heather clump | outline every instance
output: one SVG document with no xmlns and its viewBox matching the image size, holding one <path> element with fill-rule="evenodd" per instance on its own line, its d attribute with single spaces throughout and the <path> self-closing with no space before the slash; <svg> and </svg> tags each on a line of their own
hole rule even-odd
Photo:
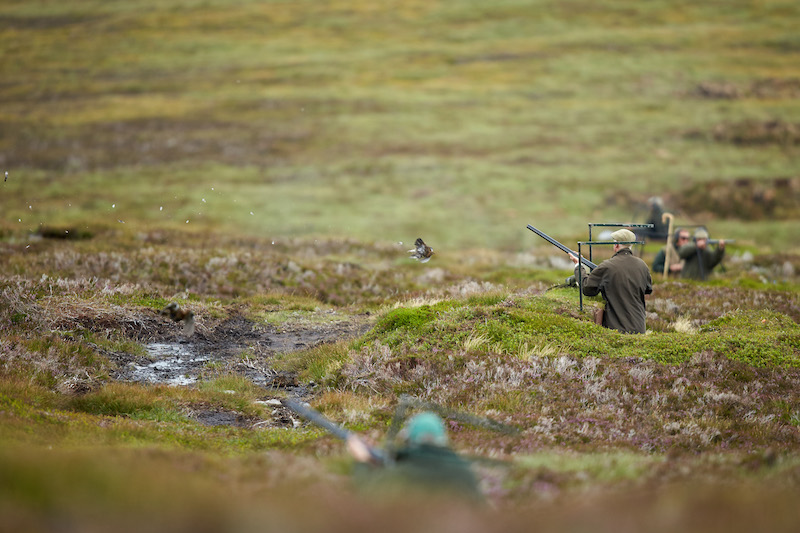
<svg viewBox="0 0 800 533">
<path fill-rule="evenodd" d="M 790 450 L 797 440 L 796 423 L 800 400 L 795 391 L 800 379 L 800 353 L 797 349 L 798 324 L 789 317 L 769 308 L 730 311 L 713 320 L 697 320 L 700 325 L 628 336 L 594 325 L 586 315 L 569 310 L 566 296 L 509 296 L 484 300 L 452 300 L 425 307 L 395 308 L 378 319 L 376 327 L 356 343 L 331 385 L 354 392 L 387 395 L 411 394 L 444 405 L 470 404 L 477 413 L 491 413 L 523 430 L 520 437 L 498 437 L 504 449 L 527 453 L 543 446 L 566 446 L 577 449 L 630 448 L 650 453 L 672 450 L 748 450 L 769 444 Z M 464 437 L 469 441 L 478 435 L 466 433 Z"/>
<path fill-rule="evenodd" d="M 783 291 L 771 284 L 760 283 L 750 287 L 742 278 L 735 281 L 720 280 L 713 283 L 704 283 L 681 281 L 659 283 L 655 288 L 654 296 L 648 303 L 648 329 L 659 331 L 674 329 L 674 324 L 679 321 L 688 322 L 692 327 L 697 328 L 724 315 L 741 309 L 752 310 L 761 310 L 780 313 L 794 322 L 800 322 L 800 297 L 798 292 L 790 287 Z"/>
<path fill-rule="evenodd" d="M 33 384 L 64 393 L 88 390 L 107 380 L 113 365 L 90 346 L 83 342 L 77 341 L 51 333 L 51 334 L 32 338 L 24 337 L 7 337 L 0 340 L 0 376 L 9 379 L 27 381 Z"/>
</svg>

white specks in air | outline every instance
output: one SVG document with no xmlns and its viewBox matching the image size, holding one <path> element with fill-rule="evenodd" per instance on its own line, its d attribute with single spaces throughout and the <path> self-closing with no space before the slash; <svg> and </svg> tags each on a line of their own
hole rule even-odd
<svg viewBox="0 0 800 533">
<path fill-rule="evenodd" d="M 29 210 L 32 210 L 32 205 L 29 205 Z"/>
<path fill-rule="evenodd" d="M 251 216 L 254 215 L 254 214 L 251 210 L 250 213 Z"/>
<path fill-rule="evenodd" d="M 163 211 L 163 206 L 160 206 L 159 209 L 159 211 Z"/>
<path fill-rule="evenodd" d="M 188 218 L 186 221 L 186 224 L 190 223 L 189 222 Z"/>
<path fill-rule="evenodd" d="M 5 171 L 5 175 L 4 182 L 7 181 L 9 173 L 7 172 L 9 171 Z"/>
<path fill-rule="evenodd" d="M 207 203 L 206 202 L 205 198 L 203 198 L 201 199 L 203 203 Z"/>
<path fill-rule="evenodd" d="M 115 208 L 115 204 L 112 204 L 111 208 L 112 206 L 112 209 Z"/>
<path fill-rule="evenodd" d="M 118 218 L 118 223 L 124 224 L 126 223 L 122 220 L 119 220 Z"/>
</svg>

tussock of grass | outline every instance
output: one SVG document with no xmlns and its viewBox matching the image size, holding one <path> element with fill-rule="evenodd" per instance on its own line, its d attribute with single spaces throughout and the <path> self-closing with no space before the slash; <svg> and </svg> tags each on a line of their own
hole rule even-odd
<svg viewBox="0 0 800 533">
<path fill-rule="evenodd" d="M 468 338 L 464 341 L 463 345 L 463 349 L 467 352 L 478 350 L 482 348 L 487 345 L 489 340 L 487 336 L 481 335 L 470 334 Z"/>
<path fill-rule="evenodd" d="M 74 410 L 91 414 L 116 417 L 121 416 L 158 420 L 170 418 L 174 421 L 183 418 L 177 405 L 164 398 L 164 390 L 160 388 L 117 383 L 110 383 L 98 391 L 83 395 L 75 396 L 68 401 L 68 406 Z"/>
<path fill-rule="evenodd" d="M 681 333 L 692 334 L 697 332 L 697 329 L 692 322 L 688 317 L 678 317 L 672 325 L 675 331 Z"/>
<path fill-rule="evenodd" d="M 324 344 L 308 350 L 285 355 L 280 355 L 275 358 L 275 366 L 280 369 L 299 372 L 306 382 L 323 383 L 335 382 L 341 368 L 350 357 L 350 341 L 342 341 L 336 343 Z"/>
<path fill-rule="evenodd" d="M 106 360 L 85 343 L 73 342 L 52 334 L 47 336 L 33 337 L 13 337 L 0 341 L 4 356 L 0 360 L 0 376 L 29 380 L 32 383 L 53 389 L 60 388 L 65 391 L 74 387 L 79 388 L 90 387 L 94 384 L 107 378 L 110 366 Z"/>
</svg>

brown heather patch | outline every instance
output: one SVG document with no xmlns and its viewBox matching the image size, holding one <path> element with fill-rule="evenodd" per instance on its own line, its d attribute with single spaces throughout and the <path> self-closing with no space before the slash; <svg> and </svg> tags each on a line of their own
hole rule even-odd
<svg viewBox="0 0 800 533">
<path fill-rule="evenodd" d="M 765 78 L 745 83 L 736 83 L 724 81 L 708 81 L 698 84 L 693 93 L 701 98 L 716 99 L 737 99 L 748 98 L 767 99 L 800 98 L 800 78 Z"/>
<path fill-rule="evenodd" d="M 674 204 L 685 212 L 694 213 L 699 216 L 708 215 L 724 218 L 736 218 L 748 220 L 761 220 L 765 219 L 782 220 L 794 220 L 800 217 L 800 177 L 759 178 L 759 179 L 743 177 L 735 180 L 716 180 L 694 184 L 675 197 Z"/>
<path fill-rule="evenodd" d="M 9 337 L 0 340 L 0 378 L 22 381 L 48 388 L 64 393 L 84 392 L 96 388 L 107 379 L 112 365 L 96 355 L 94 351 L 79 343 L 53 335 L 32 339 Z"/>
<path fill-rule="evenodd" d="M 492 449 L 498 446 L 512 453 L 530 453 L 542 447 L 559 446 L 586 451 L 620 447 L 655 453 L 675 449 L 703 451 L 734 449 L 751 450 L 766 446 L 789 451 L 800 443 L 800 370 L 756 368 L 709 353 L 696 354 L 688 363 L 672 366 L 633 359 L 595 358 L 575 359 L 569 356 L 533 357 L 527 361 L 495 354 L 458 353 L 411 357 L 393 354 L 389 348 L 377 343 L 353 355 L 353 362 L 343 366 L 340 388 L 370 394 L 411 393 L 421 399 L 447 406 L 470 405 L 473 412 L 495 416 L 522 429 L 520 437 L 492 437 Z"/>
<path fill-rule="evenodd" d="M 800 124 L 787 122 L 779 119 L 767 121 L 760 121 L 750 120 L 732 123 L 725 123 L 715 126 L 712 134 L 714 140 L 739 145 L 755 145 L 774 144 L 782 146 L 792 146 L 800 144 Z"/>
<path fill-rule="evenodd" d="M 800 144 L 800 123 L 787 122 L 781 119 L 763 120 L 750 119 L 737 122 L 726 122 L 718 124 L 709 130 L 699 129 L 688 129 L 683 134 L 684 138 L 700 142 L 707 142 L 711 141 L 745 147 L 756 147 L 777 146 L 789 149 Z"/>
<path fill-rule="evenodd" d="M 670 329 L 670 324 L 680 317 L 688 318 L 694 326 L 699 326 L 719 317 L 728 312 L 739 309 L 762 309 L 776 311 L 789 317 L 794 321 L 800 323 L 800 295 L 793 291 L 773 289 L 760 289 L 714 285 L 703 283 L 675 281 L 659 282 L 648 302 L 648 328 L 658 331 L 666 331 Z"/>
<path fill-rule="evenodd" d="M 245 122 L 232 122 L 209 119 L 205 116 L 179 118 L 159 117 L 77 126 L 60 126 L 57 134 L 50 128 L 31 123 L 8 123 L 0 129 L 0 142 L 10 147 L 3 155 L 6 165 L 15 168 L 32 168 L 59 171 L 82 172 L 131 165 L 164 165 L 190 159 L 194 161 L 213 161 L 235 166 L 275 164 L 276 160 L 290 155 L 298 143 L 308 143 L 314 135 L 314 128 L 296 123 L 297 117 L 272 131 L 263 126 L 276 123 L 274 119 L 256 125 Z"/>
<path fill-rule="evenodd" d="M 297 242 L 290 241 L 274 246 L 261 242 L 221 248 L 200 246 L 196 248 L 150 245 L 138 248 L 135 253 L 128 248 L 94 251 L 94 244 L 73 245 L 69 243 L 57 243 L 43 247 L 39 253 L 14 255 L 7 258 L 6 271 L 23 273 L 27 279 L 42 279 L 41 290 L 82 292 L 95 290 L 94 285 L 106 294 L 119 293 L 124 285 L 131 291 L 165 294 L 167 299 L 176 294 L 189 293 L 221 298 L 244 297 L 268 293 L 308 296 L 336 306 L 356 304 L 375 305 L 404 292 L 416 289 L 420 283 L 440 283 L 454 279 L 453 273 L 440 269 L 433 279 L 419 278 L 419 274 L 407 264 L 399 268 L 385 259 L 396 259 L 399 253 L 396 247 L 370 247 L 346 241 Z"/>
</svg>

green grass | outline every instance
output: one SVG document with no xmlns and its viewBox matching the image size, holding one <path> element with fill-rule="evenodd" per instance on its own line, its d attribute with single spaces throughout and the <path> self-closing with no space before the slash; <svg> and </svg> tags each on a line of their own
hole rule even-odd
<svg viewBox="0 0 800 533">
<path fill-rule="evenodd" d="M 634 357 L 670 364 L 685 362 L 695 354 L 708 351 L 755 366 L 800 366 L 800 353 L 797 349 L 798 326 L 790 317 L 770 310 L 734 311 L 706 324 L 699 333 L 651 332 L 644 336 L 623 334 L 597 326 L 590 321 L 587 312 L 580 321 L 575 318 L 577 294 L 573 294 L 571 301 L 560 298 L 535 297 L 528 300 L 517 299 L 509 305 L 502 303 L 499 296 L 468 299 L 462 302 L 444 302 L 431 306 L 394 309 L 381 317 L 373 330 L 356 344 L 362 347 L 377 340 L 393 348 L 450 352 L 474 337 L 482 339 L 481 349 L 510 354 L 519 352 L 522 346 L 557 346 L 559 353 L 583 357 Z M 567 311 L 566 304 L 575 311 Z"/>
</svg>

